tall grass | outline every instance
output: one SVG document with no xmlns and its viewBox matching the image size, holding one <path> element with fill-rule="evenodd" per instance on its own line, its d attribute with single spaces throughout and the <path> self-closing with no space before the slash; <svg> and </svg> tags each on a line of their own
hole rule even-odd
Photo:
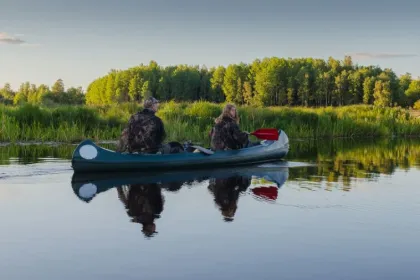
<svg viewBox="0 0 420 280">
<path fill-rule="evenodd" d="M 4 106 L 0 107 L 0 141 L 14 142 L 19 141 L 40 141 L 77 142 L 84 139 L 89 138 L 97 140 L 108 139 L 116 139 L 120 134 L 124 122 L 122 116 L 108 115 L 101 113 L 99 109 L 81 106 L 50 108 L 44 108 L 32 105 L 26 105 L 19 107 L 12 107 Z"/>
<path fill-rule="evenodd" d="M 364 105 L 355 105 L 336 108 L 329 107 L 325 108 L 281 107 L 256 108 L 245 106 L 238 108 L 241 130 L 250 131 L 263 127 L 272 127 L 284 130 L 292 138 L 310 138 L 355 137 L 406 136 L 420 136 L 420 119 L 412 118 L 407 110 L 399 108 L 380 108 Z M 135 104 L 122 104 L 120 105 L 95 107 L 81 106 L 65 106 L 54 108 L 45 108 L 32 105 L 27 105 L 19 107 L 0 106 L 0 141 L 46 141 L 77 142 L 87 138 L 98 140 L 116 140 L 131 115 L 142 108 Z M 214 120 L 221 112 L 224 104 L 217 104 L 206 102 L 182 103 L 168 102 L 162 104 L 158 114 L 163 119 L 168 136 L 167 140 L 181 141 L 188 140 L 208 143 L 208 133 L 214 124 Z"/>
</svg>

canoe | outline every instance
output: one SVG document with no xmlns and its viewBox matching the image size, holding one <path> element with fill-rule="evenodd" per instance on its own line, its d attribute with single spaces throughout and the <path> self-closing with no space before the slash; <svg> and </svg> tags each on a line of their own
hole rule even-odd
<svg viewBox="0 0 420 280">
<path fill-rule="evenodd" d="M 286 162 L 275 162 L 268 163 L 229 168 L 219 168 L 175 170 L 164 172 L 148 172 L 142 171 L 120 172 L 73 173 L 71 183 L 74 194 L 82 201 L 89 202 L 96 196 L 111 189 L 122 186 L 149 184 L 160 184 L 164 190 L 166 186 L 178 185 L 180 189 L 183 184 L 195 181 L 201 181 L 213 179 L 225 179 L 235 177 L 242 177 L 264 179 L 273 183 L 279 188 L 286 182 L 289 176 L 289 168 Z"/>
<path fill-rule="evenodd" d="M 119 153 L 99 146 L 90 140 L 86 140 L 80 143 L 76 148 L 72 157 L 72 167 L 75 172 L 106 172 L 144 170 L 152 171 L 163 170 L 201 168 L 205 168 L 229 166 L 237 166 L 275 161 L 282 159 L 287 155 L 289 148 L 289 142 L 288 137 L 284 131 L 279 130 L 279 137 L 277 141 L 267 140 L 261 141 L 259 145 L 238 150 L 216 151 L 212 154 L 208 154 L 203 152 L 195 153 L 159 154 L 137 154 Z"/>
</svg>

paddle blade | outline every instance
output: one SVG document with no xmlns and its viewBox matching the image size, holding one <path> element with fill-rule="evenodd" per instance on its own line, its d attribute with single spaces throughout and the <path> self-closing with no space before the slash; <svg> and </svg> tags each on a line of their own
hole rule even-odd
<svg viewBox="0 0 420 280">
<path fill-rule="evenodd" d="M 251 133 L 251 135 L 253 135 L 260 139 L 271 140 L 278 140 L 279 134 L 277 129 L 271 128 L 261 128 Z"/>
<path fill-rule="evenodd" d="M 260 186 L 262 187 L 257 187 L 252 189 L 253 194 L 261 198 L 269 200 L 276 200 L 278 196 L 278 188 L 274 186 L 270 186 L 266 187 L 264 186 Z"/>
</svg>

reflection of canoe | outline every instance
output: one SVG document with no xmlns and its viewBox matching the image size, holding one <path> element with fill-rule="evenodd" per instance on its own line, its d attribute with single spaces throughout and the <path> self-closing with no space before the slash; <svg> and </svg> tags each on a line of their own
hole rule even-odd
<svg viewBox="0 0 420 280">
<path fill-rule="evenodd" d="M 220 179 L 238 176 L 263 178 L 277 184 L 277 187 L 281 187 L 288 178 L 288 168 L 281 163 L 255 165 L 243 167 L 210 169 L 190 170 L 159 172 L 138 172 L 86 173 L 74 173 L 72 179 L 72 187 L 74 192 L 81 200 L 90 201 L 96 195 L 112 188 L 125 185 L 159 183 L 159 184 L 172 183 L 177 183 L 190 182 L 198 180 L 206 180 L 212 178 Z"/>
<path fill-rule="evenodd" d="M 213 154 L 197 153 L 161 154 L 124 154 L 115 152 L 98 146 L 90 140 L 86 140 L 79 144 L 73 153 L 72 162 L 72 167 L 75 172 L 88 172 L 142 170 L 162 170 L 201 168 L 206 168 L 228 166 L 237 166 L 249 164 L 277 161 L 283 158 L 287 155 L 289 147 L 289 143 L 287 135 L 281 130 L 277 141 L 262 141 L 260 145 L 239 150 L 218 151 Z"/>
</svg>

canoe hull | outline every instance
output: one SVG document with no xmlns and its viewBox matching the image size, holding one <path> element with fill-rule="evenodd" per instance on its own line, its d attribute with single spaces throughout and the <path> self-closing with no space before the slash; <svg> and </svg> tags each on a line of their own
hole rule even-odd
<svg viewBox="0 0 420 280">
<path fill-rule="evenodd" d="M 146 170 L 162 170 L 185 169 L 233 166 L 237 166 L 275 161 L 283 158 L 287 155 L 289 147 L 288 138 L 284 132 L 280 131 L 279 141 L 262 141 L 262 144 L 257 146 L 238 150 L 218 151 L 211 155 L 200 153 L 158 154 L 124 154 L 120 153 L 100 147 L 90 140 L 86 140 L 80 143 L 76 148 L 73 154 L 72 161 L 72 167 L 75 172 L 100 172 Z"/>
</svg>

